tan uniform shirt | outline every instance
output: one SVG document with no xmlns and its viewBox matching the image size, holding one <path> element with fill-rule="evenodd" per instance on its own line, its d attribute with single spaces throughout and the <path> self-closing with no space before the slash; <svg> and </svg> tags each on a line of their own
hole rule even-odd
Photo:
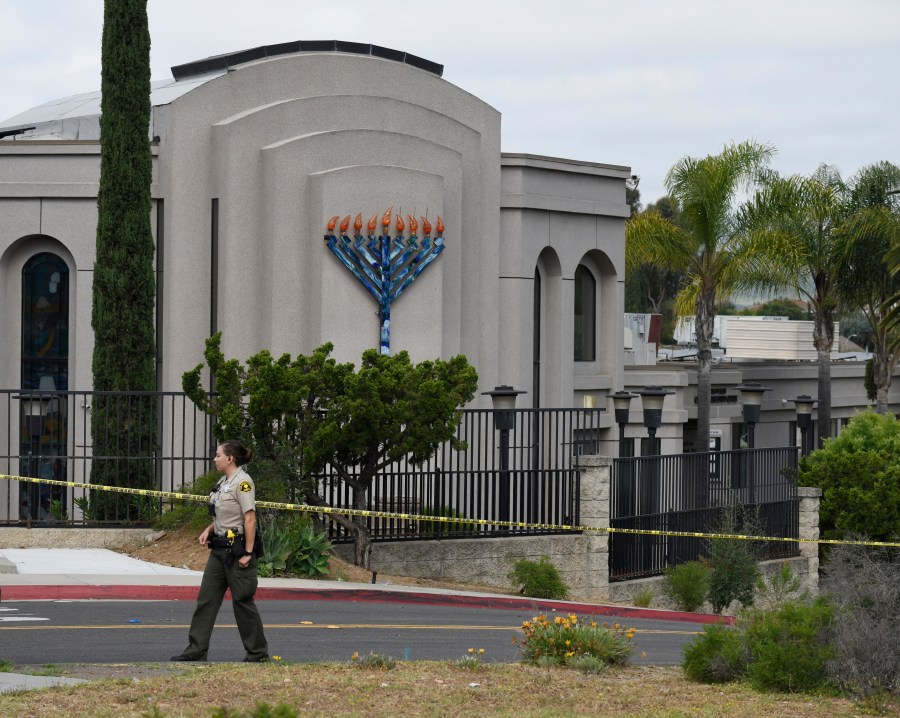
<svg viewBox="0 0 900 718">
<path fill-rule="evenodd" d="M 236 533 L 244 533 L 244 515 L 246 511 L 255 510 L 255 488 L 252 478 L 239 468 L 230 479 L 223 477 L 210 496 L 210 500 L 214 503 L 216 508 L 215 525 L 215 533 L 220 536 L 224 536 L 229 529 Z"/>
</svg>

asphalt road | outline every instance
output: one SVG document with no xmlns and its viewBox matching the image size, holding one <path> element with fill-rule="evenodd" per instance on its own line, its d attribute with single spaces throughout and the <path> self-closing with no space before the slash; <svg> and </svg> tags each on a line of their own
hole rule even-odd
<svg viewBox="0 0 900 718">
<path fill-rule="evenodd" d="M 483 648 L 486 662 L 514 662 L 520 660 L 520 650 L 512 640 L 522 637 L 518 627 L 533 614 L 517 610 L 462 607 L 301 600 L 297 601 L 266 600 L 258 602 L 272 655 L 291 661 L 347 661 L 355 651 L 364 656 L 371 652 L 405 660 L 454 660 L 464 656 L 469 648 Z M 185 601 L 4 601 L 0 606 L 0 658 L 22 665 L 149 662 L 164 661 L 186 647 L 188 626 L 195 604 Z M 636 628 L 634 662 L 661 665 L 680 664 L 682 647 L 703 628 L 690 623 L 623 618 L 621 624 Z M 209 657 L 214 662 L 242 661 L 244 654 L 229 601 L 224 602 L 212 639 Z M 605 615 L 597 621 L 613 623 L 617 620 Z"/>
</svg>

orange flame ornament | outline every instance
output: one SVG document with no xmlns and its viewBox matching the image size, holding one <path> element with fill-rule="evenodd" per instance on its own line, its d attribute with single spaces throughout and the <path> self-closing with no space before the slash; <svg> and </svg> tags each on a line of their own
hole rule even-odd
<svg viewBox="0 0 900 718">
<path fill-rule="evenodd" d="M 440 215 L 438 216 L 435 229 L 436 229 L 436 236 L 442 236 L 444 232 L 445 228 L 443 221 Z"/>
<path fill-rule="evenodd" d="M 402 237 L 405 227 L 405 225 L 401 215 L 397 213 L 396 222 L 396 227 L 397 235 Z"/>
<path fill-rule="evenodd" d="M 430 236 L 432 228 L 430 223 L 426 217 L 419 217 L 422 221 L 423 225 L 423 236 Z"/>
<path fill-rule="evenodd" d="M 392 214 L 393 206 L 392 206 L 387 209 L 382 217 L 382 225 L 386 234 L 390 231 L 388 229 L 391 223 L 391 218 Z"/>
<path fill-rule="evenodd" d="M 377 213 L 372 215 L 368 222 L 367 227 L 368 233 L 370 236 L 375 234 L 376 229 L 377 225 Z"/>
<path fill-rule="evenodd" d="M 413 215 L 407 214 L 407 220 L 409 225 L 410 235 L 416 235 L 418 228 L 418 223 Z"/>
<path fill-rule="evenodd" d="M 337 216 L 333 216 L 329 221 L 327 225 L 327 229 L 330 234 L 334 231 L 338 218 L 339 220 L 339 215 Z"/>
<path fill-rule="evenodd" d="M 340 225 L 340 234 L 345 235 L 349 227 L 351 216 L 347 215 L 342 221 Z"/>
<path fill-rule="evenodd" d="M 360 234 L 363 222 L 361 213 L 358 214 L 354 222 L 354 230 L 356 235 Z"/>
</svg>

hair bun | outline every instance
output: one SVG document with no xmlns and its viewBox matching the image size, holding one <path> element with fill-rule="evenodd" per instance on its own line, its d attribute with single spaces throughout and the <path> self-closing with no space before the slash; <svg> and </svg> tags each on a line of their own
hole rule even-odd
<svg viewBox="0 0 900 718">
<path fill-rule="evenodd" d="M 240 440 L 227 440 L 220 443 L 222 450 L 225 455 L 233 458 L 237 466 L 241 466 L 249 462 L 253 455 L 252 449 L 248 448 Z"/>
</svg>

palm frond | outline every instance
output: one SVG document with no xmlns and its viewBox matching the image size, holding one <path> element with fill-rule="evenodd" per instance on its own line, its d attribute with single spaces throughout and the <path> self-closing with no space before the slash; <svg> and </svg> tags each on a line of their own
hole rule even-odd
<svg viewBox="0 0 900 718">
<path fill-rule="evenodd" d="M 689 268 L 696 255 L 696 250 L 689 234 L 657 213 L 651 212 L 634 216 L 626 223 L 626 275 L 631 274 L 638 266 L 650 265 L 665 269 L 680 269 Z"/>
</svg>

